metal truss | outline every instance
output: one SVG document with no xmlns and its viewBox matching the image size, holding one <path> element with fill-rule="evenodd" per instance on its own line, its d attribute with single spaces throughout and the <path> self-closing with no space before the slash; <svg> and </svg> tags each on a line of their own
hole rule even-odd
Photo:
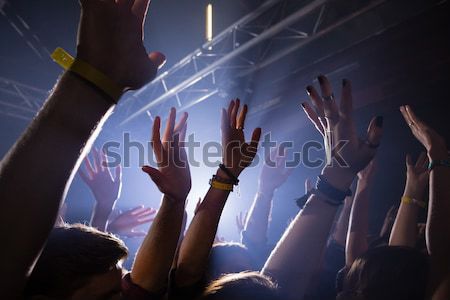
<svg viewBox="0 0 450 300">
<path fill-rule="evenodd" d="M 41 107 L 48 95 L 47 91 L 40 89 L 5 78 L 0 77 L 0 114 L 28 121 L 32 119 Z"/>
<path fill-rule="evenodd" d="M 201 47 L 188 55 L 143 88 L 122 102 L 120 110 L 124 112 L 121 124 L 122 125 L 145 113 L 150 114 L 150 110 L 164 103 L 177 106 L 182 111 L 215 95 L 227 96 L 228 92 L 240 84 L 233 80 L 231 74 L 249 72 L 267 58 L 276 47 L 278 52 L 280 45 L 293 45 L 309 38 L 316 33 L 322 19 L 327 0 L 302 1 L 294 0 L 268 0 L 259 7 L 230 26 Z M 313 18 L 306 25 L 298 26 L 298 22 L 314 13 Z"/>
</svg>

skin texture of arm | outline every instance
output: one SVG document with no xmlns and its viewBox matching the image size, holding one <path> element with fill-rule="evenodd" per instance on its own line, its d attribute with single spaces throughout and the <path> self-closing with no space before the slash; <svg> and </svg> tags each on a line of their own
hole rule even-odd
<svg viewBox="0 0 450 300">
<path fill-rule="evenodd" d="M 177 265 L 175 280 L 178 287 L 184 287 L 196 283 L 203 277 L 208 261 L 210 251 L 216 235 L 217 228 L 220 218 L 223 209 L 230 192 L 212 188 L 210 188 L 199 207 L 191 223 L 181 244 Z M 251 163 L 256 154 L 257 148 L 261 133 L 261 128 L 255 129 L 250 143 L 245 143 L 243 128 L 245 124 L 245 119 L 247 111 L 247 106 L 245 105 L 239 114 L 240 100 L 231 101 L 228 111 L 222 109 L 222 133 L 223 163 L 232 174 L 236 177 Z M 220 178 L 230 179 L 220 168 L 216 174 Z"/>
<path fill-rule="evenodd" d="M 26 277 L 44 244 L 57 216 L 60 204 L 73 177 L 73 170 L 77 169 L 80 162 L 79 157 L 95 138 L 102 124 L 111 110 L 112 106 L 104 97 L 84 82 L 70 73 L 66 73 L 62 77 L 42 109 L 22 136 L 5 157 L 2 161 L 0 172 L 0 196 L 3 208 L 0 213 L 2 224 L 2 235 L 6 240 L 1 252 L 4 257 L 8 257 L 3 266 L 3 270 L 9 275 L 8 286 L 3 286 L 2 290 L 11 295 L 20 295 Z M 24 218 L 18 223 L 16 219 L 19 214 Z M 14 224 L 13 229 L 6 224 Z"/>
<path fill-rule="evenodd" d="M 332 239 L 339 245 L 343 247 L 345 247 L 347 238 L 347 234 L 349 222 L 350 214 L 352 206 L 353 201 L 353 197 L 347 197 L 344 202 L 344 205 L 338 219 L 335 230 L 332 236 Z"/>
<path fill-rule="evenodd" d="M 131 273 L 131 277 L 134 283 L 152 293 L 162 293 L 167 287 L 169 275 L 177 247 L 182 226 L 186 199 L 191 187 L 191 177 L 186 152 L 180 143 L 184 143 L 187 127 L 187 116 L 185 112 L 175 127 L 176 110 L 172 107 L 162 140 L 160 138 L 160 117 L 155 118 L 152 137 L 152 144 L 158 164 L 158 169 L 148 166 L 142 168 L 150 177 L 164 195 L 160 208 L 148 233 L 136 255 Z"/>
<path fill-rule="evenodd" d="M 267 230 L 269 223 L 273 197 L 275 192 L 287 179 L 292 172 L 293 168 L 287 169 L 285 164 L 287 156 L 284 150 L 279 147 L 270 152 L 269 157 L 270 161 L 264 163 L 259 180 L 258 191 L 256 194 L 248 215 L 247 220 L 245 224 L 244 233 L 247 239 L 251 241 L 253 245 L 258 245 L 265 246 L 267 241 Z M 246 242 L 244 238 L 242 242 Z"/>
<path fill-rule="evenodd" d="M 350 216 L 346 248 L 346 264 L 349 268 L 353 264 L 354 260 L 368 250 L 368 244 L 367 239 L 369 227 L 369 202 L 370 186 L 373 180 L 374 166 L 374 161 L 371 161 L 367 167 L 357 175 L 359 179 L 358 181 L 353 204 Z"/>
<path fill-rule="evenodd" d="M 78 166 L 113 107 L 112 102 L 96 89 L 77 76 L 67 72 L 61 78 L 41 110 L 22 136 L 3 159 L 0 169 L 0 197 L 3 208 L 0 213 L 2 233 L 5 244 L 0 254 L 8 259 L 3 265 L 3 272 L 8 275 L 8 281 L 2 281 L 1 289 L 3 296 L 8 299 L 20 298 L 26 278 L 39 254 L 55 221 L 60 204 Z M 138 88 L 155 77 L 158 66 L 164 61 L 163 55 L 157 53 L 147 54 L 142 42 L 142 28 L 149 1 L 140 0 L 126 4 L 122 1 L 83 0 L 82 11 L 78 37 L 77 56 L 104 74 L 124 90 Z M 20 223 L 16 219 L 19 215 L 23 216 Z"/>
<path fill-rule="evenodd" d="M 422 208 L 413 203 L 406 203 L 401 201 L 400 205 L 390 236 L 389 245 L 394 246 L 401 246 L 414 247 L 417 240 L 417 224 L 420 211 Z M 403 196 L 409 197 L 416 200 L 423 201 L 424 194 L 429 181 L 429 173 L 427 167 L 428 163 L 426 153 L 422 153 L 418 159 L 415 165 L 411 162 L 411 158 L 408 154 L 406 161 L 407 169 L 407 179 Z"/>
<path fill-rule="evenodd" d="M 426 230 L 426 236 L 427 246 L 430 257 L 430 276 L 428 286 L 428 298 L 435 300 L 450 299 L 450 231 L 448 223 L 450 212 L 450 187 L 449 183 L 450 173 L 450 168 L 442 166 L 437 166 L 431 170 L 429 184 L 430 188 L 429 197 L 429 206 Z M 400 111 L 415 137 L 427 149 L 428 159 L 432 162 L 438 160 L 444 160 L 448 159 L 448 153 L 446 144 L 444 139 L 424 122 L 417 117 L 411 108 L 408 105 L 400 107 Z"/>
<path fill-rule="evenodd" d="M 311 278 L 318 266 L 338 208 L 326 202 L 326 197 L 319 192 L 309 198 L 307 205 L 297 216 L 278 243 L 262 270 L 264 274 L 271 276 L 280 284 L 284 299 L 302 299 Z M 376 152 L 375 148 L 368 145 L 380 143 L 382 132 L 381 125 L 372 119 L 367 132 L 367 142 L 362 141 L 357 137 L 352 118 L 352 106 L 351 83 L 347 80 L 343 81 L 342 95 L 339 108 L 334 99 L 331 85 L 325 76 L 319 76 L 319 80 L 322 96 L 311 86 L 306 87 L 315 109 L 311 108 L 306 102 L 302 104 L 304 110 L 310 120 L 322 134 L 327 131 L 332 133 L 335 141 L 347 141 L 346 146 L 340 150 L 339 159 L 346 162 L 346 166 L 336 163 L 332 166 L 326 166 L 322 172 L 323 177 L 335 188 L 345 192 L 350 186 L 358 172 L 364 168 L 373 158 Z"/>
</svg>

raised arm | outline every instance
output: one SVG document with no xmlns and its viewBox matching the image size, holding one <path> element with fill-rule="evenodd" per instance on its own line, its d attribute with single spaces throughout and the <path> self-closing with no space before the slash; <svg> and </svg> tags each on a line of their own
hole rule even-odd
<svg viewBox="0 0 450 300">
<path fill-rule="evenodd" d="M 332 235 L 332 239 L 340 246 L 345 248 L 346 245 L 348 228 L 350 215 L 352 207 L 353 201 L 353 197 L 349 196 L 351 197 L 346 197 L 345 202 L 344 200 L 344 205 L 337 220 L 335 229 Z"/>
<path fill-rule="evenodd" d="M 392 229 L 389 241 L 389 246 L 403 246 L 414 247 L 417 240 L 417 225 L 419 214 L 421 209 L 426 209 L 426 204 L 424 201 L 424 195 L 429 182 L 428 161 L 426 153 L 422 152 L 414 165 L 411 158 L 408 154 L 406 158 L 407 176 L 405 188 L 398 212 Z"/>
<path fill-rule="evenodd" d="M 9 258 L 2 264 L 2 271 L 9 276 L 7 281 L 2 281 L 1 288 L 4 297 L 10 299 L 18 299 L 26 278 L 39 254 L 55 221 L 61 201 L 79 164 L 79 158 L 87 151 L 113 106 L 113 101 L 96 87 L 71 71 L 67 71 L 59 80 L 40 112 L 2 161 L 0 169 L 0 196 L 2 208 L 0 215 L 2 235 L 4 242 L 0 255 Z M 83 0 L 77 48 L 77 58 L 82 60 L 105 75 L 123 92 L 130 88 L 137 89 L 154 77 L 158 66 L 165 60 L 162 55 L 154 53 L 148 56 L 142 42 L 142 25 L 145 17 L 148 0 L 126 1 Z M 23 218 L 21 223 L 14 219 L 19 213 Z"/>
<path fill-rule="evenodd" d="M 276 190 L 286 181 L 293 169 L 286 169 L 286 155 L 285 150 L 279 147 L 271 151 L 267 161 L 265 161 L 259 178 L 258 189 L 248 215 L 242 235 L 242 243 L 245 244 L 251 253 L 266 247 L 267 237 L 267 230 L 269 223 L 273 197 Z"/>
<path fill-rule="evenodd" d="M 449 182 L 450 174 L 450 163 L 448 157 L 447 147 L 444 139 L 431 128 L 416 116 L 412 109 L 408 106 L 402 106 L 400 109 L 406 122 L 409 126 L 413 134 L 416 138 L 426 149 L 431 168 L 429 185 L 430 187 L 428 215 L 426 233 L 427 247 L 430 255 L 431 267 L 430 279 L 428 286 L 429 297 L 434 300 L 450 299 L 450 229 L 449 225 L 450 207 L 450 186 Z"/>
<path fill-rule="evenodd" d="M 246 167 L 250 165 L 256 154 L 257 148 L 261 133 L 261 128 L 254 129 L 250 144 L 245 142 L 243 129 L 245 124 L 245 119 L 247 112 L 247 106 L 245 105 L 239 114 L 240 100 L 231 101 L 228 111 L 224 109 L 222 111 L 222 124 L 221 128 L 222 134 L 223 164 L 228 172 L 225 172 L 221 169 L 218 170 L 212 181 L 226 185 L 229 187 L 221 187 L 215 184 L 211 186 L 199 207 L 191 223 L 181 244 L 175 279 L 177 287 L 184 287 L 189 286 L 200 281 L 204 274 L 208 261 L 210 251 L 216 235 L 217 228 L 221 214 L 233 185 L 234 181 Z"/>
<path fill-rule="evenodd" d="M 163 194 L 161 205 L 152 225 L 137 254 L 131 272 L 131 279 L 136 284 L 150 292 L 162 294 L 167 286 L 170 271 L 177 247 L 183 220 L 186 199 L 191 187 L 191 180 L 187 156 L 182 144 L 185 140 L 187 113 L 184 113 L 179 123 L 175 126 L 176 109 L 172 107 L 162 140 L 160 138 L 160 118 L 156 117 L 153 125 L 152 144 L 158 166 L 158 169 L 145 165 L 142 170 L 147 173 Z"/>
<path fill-rule="evenodd" d="M 370 188 L 372 184 L 375 171 L 374 161 L 372 160 L 365 169 L 358 173 L 358 181 L 350 217 L 347 239 L 346 250 L 346 266 L 350 267 L 356 258 L 364 253 L 368 250 L 368 243 L 367 239 L 369 227 L 369 202 Z"/>
<path fill-rule="evenodd" d="M 367 165 L 376 153 L 376 146 L 380 141 L 382 129 L 373 119 L 369 126 L 366 140 L 361 140 L 357 137 L 351 114 L 352 110 L 351 85 L 349 81 L 344 80 L 343 84 L 341 101 L 339 109 L 334 99 L 330 83 L 325 76 L 320 76 L 319 81 L 323 97 L 310 85 L 307 90 L 316 109 L 315 111 L 306 103 L 301 104 L 309 118 L 321 133 L 333 133 L 333 138 L 337 146 L 341 140 L 349 142 L 334 153 L 336 160 L 343 161 L 347 164 L 335 164 L 324 168 L 316 189 L 310 197 L 304 208 L 296 217 L 284 234 L 271 254 L 264 267 L 262 272 L 273 277 L 280 285 L 285 295 L 284 299 L 302 299 L 312 274 L 317 268 L 337 210 L 348 194 L 348 190 L 357 173 Z"/>
<path fill-rule="evenodd" d="M 95 202 L 91 217 L 90 225 L 102 231 L 105 231 L 107 226 L 109 216 L 113 210 L 116 202 L 120 196 L 122 182 L 121 177 L 122 174 L 120 165 L 114 168 L 115 176 L 112 175 L 107 165 L 107 159 L 105 153 L 95 148 L 91 152 L 92 163 L 87 156 L 84 160 L 85 171 L 80 169 L 79 174 L 82 179 L 89 188 L 94 196 Z"/>
</svg>

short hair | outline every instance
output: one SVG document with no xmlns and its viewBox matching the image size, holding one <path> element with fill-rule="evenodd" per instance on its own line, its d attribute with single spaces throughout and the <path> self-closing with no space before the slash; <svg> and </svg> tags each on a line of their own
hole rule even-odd
<svg viewBox="0 0 450 300">
<path fill-rule="evenodd" d="M 389 300 L 421 300 L 425 298 L 429 267 L 428 256 L 413 248 L 396 246 L 385 246 L 371 249 L 355 260 L 345 278 L 343 288 L 343 292 L 338 295 L 337 299 L 351 299 L 376 300 L 380 299 Z"/>
<path fill-rule="evenodd" d="M 111 234 L 105 233 L 91 227 L 80 224 L 69 225 L 65 225 L 54 228 L 50 234 L 47 243 L 42 252 L 28 280 L 25 290 L 25 296 L 28 297 L 40 295 L 59 298 L 67 297 L 71 295 L 78 289 L 87 283 L 92 276 L 105 273 L 113 269 L 119 261 L 125 258 L 128 254 L 128 250 L 123 241 Z"/>
<path fill-rule="evenodd" d="M 206 287 L 202 295 L 197 299 L 208 300 L 227 300 L 231 299 L 236 300 L 247 300 L 251 299 L 266 300 L 278 300 L 279 297 L 277 284 L 273 282 L 270 278 L 258 272 L 241 272 L 237 273 L 227 274 L 212 282 Z"/>
<path fill-rule="evenodd" d="M 222 242 L 218 243 L 215 243 L 212 248 L 210 253 L 208 265 L 206 273 L 206 281 L 213 280 L 217 279 L 225 273 L 223 271 L 225 267 L 228 271 L 227 273 L 236 273 L 244 271 L 253 271 L 245 269 L 247 270 L 242 269 L 240 265 L 230 265 L 230 261 L 233 261 L 233 258 L 238 257 L 242 257 L 247 260 L 253 267 L 254 263 L 253 260 L 246 246 L 240 243 L 232 242 Z"/>
</svg>

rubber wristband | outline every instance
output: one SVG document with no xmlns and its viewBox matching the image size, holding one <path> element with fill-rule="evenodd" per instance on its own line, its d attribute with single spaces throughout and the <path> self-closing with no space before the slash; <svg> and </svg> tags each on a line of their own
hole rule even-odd
<svg viewBox="0 0 450 300">
<path fill-rule="evenodd" d="M 418 200 L 407 196 L 403 196 L 401 199 L 401 202 L 407 204 L 414 204 L 420 207 L 425 209 L 427 207 L 427 203 L 423 201 Z"/>
<path fill-rule="evenodd" d="M 435 161 L 430 161 L 427 169 L 431 171 L 434 167 L 439 166 L 450 167 L 450 160 L 433 160 Z"/>
<path fill-rule="evenodd" d="M 78 58 L 74 59 L 71 55 L 61 48 L 56 48 L 54 52 L 51 54 L 51 58 L 64 69 L 72 72 L 78 75 L 91 83 L 102 91 L 111 98 L 112 102 L 116 104 L 122 95 L 124 91 L 120 87 L 107 76 L 86 62 Z"/>
<path fill-rule="evenodd" d="M 220 182 L 213 178 L 213 179 L 209 180 L 211 181 L 209 182 L 211 187 L 217 189 L 225 191 L 233 191 L 233 184 L 229 184 Z"/>
<path fill-rule="evenodd" d="M 224 164 L 220 164 L 219 167 L 223 172 L 225 172 L 230 179 L 233 183 L 234 185 L 238 185 L 239 181 L 237 177 L 228 170 Z"/>
<path fill-rule="evenodd" d="M 319 175 L 317 181 L 315 190 L 319 191 L 329 198 L 327 202 L 333 205 L 334 205 L 338 206 L 344 203 L 345 198 L 352 195 L 352 193 L 350 189 L 346 190 L 347 191 L 342 191 L 336 188 L 329 183 L 323 175 Z"/>
</svg>

